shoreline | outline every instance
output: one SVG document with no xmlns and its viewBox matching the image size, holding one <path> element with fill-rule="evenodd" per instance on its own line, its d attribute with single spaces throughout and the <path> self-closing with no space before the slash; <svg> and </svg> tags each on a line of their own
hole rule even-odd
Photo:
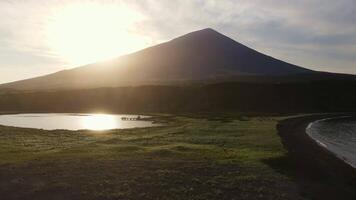
<svg viewBox="0 0 356 200">
<path fill-rule="evenodd" d="M 317 120 L 310 123 L 309 124 L 306 128 L 306 134 L 316 142 L 320 147 L 325 149 L 327 150 L 336 157 L 338 158 L 355 169 L 356 171 L 356 167 L 355 163 L 354 163 L 347 158 L 342 155 L 335 152 L 328 148 L 328 145 L 321 141 L 316 138 L 313 138 L 313 136 L 309 129 L 315 124 L 320 122 L 336 120 L 345 119 L 355 119 L 355 116 L 347 115 L 342 115 L 344 116 L 340 116 L 328 118 Z"/>
<path fill-rule="evenodd" d="M 331 151 L 321 146 L 312 138 L 308 135 L 306 130 L 309 125 L 316 121 L 331 118 L 345 116 L 345 112 L 344 114 L 320 114 L 291 118 L 280 121 L 277 126 L 277 130 L 283 145 L 288 152 L 295 169 L 295 174 L 298 184 L 302 190 L 307 190 L 308 193 L 316 199 L 355 199 L 356 195 L 352 190 L 354 190 L 356 186 L 356 169 L 338 157 Z"/>
</svg>

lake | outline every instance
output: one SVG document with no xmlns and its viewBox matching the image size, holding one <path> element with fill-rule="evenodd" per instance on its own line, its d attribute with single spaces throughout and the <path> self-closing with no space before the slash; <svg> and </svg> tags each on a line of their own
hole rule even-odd
<svg viewBox="0 0 356 200">
<path fill-rule="evenodd" d="M 318 142 L 319 145 L 327 149 L 346 162 L 356 168 L 356 119 L 349 117 L 338 117 L 340 118 L 327 119 L 319 120 L 310 124 L 307 129 L 307 134 L 311 137 Z"/>
<path fill-rule="evenodd" d="M 139 117 L 142 119 L 148 118 L 148 116 L 130 115 L 106 114 L 89 114 L 67 113 L 63 114 L 51 113 L 43 113 L 39 114 L 18 114 L 0 115 L 0 125 L 17 127 L 26 128 L 31 128 L 49 130 L 65 129 L 66 130 L 102 130 L 119 129 L 138 128 L 159 126 L 158 124 L 154 124 L 152 121 L 146 120 L 135 120 Z"/>
</svg>

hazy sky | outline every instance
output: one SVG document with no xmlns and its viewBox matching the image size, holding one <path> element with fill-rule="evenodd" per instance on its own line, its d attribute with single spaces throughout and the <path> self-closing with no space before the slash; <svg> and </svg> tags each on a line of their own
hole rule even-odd
<svg viewBox="0 0 356 200">
<path fill-rule="evenodd" d="M 41 75 L 107 58 L 124 54 L 171 39 L 180 35 L 196 30 L 210 27 L 244 44 L 277 58 L 312 69 L 356 74 L 356 0 L 210 0 L 104 0 L 100 1 L 50 0 L 43 1 L 37 0 L 0 0 L 0 83 L 12 81 Z"/>
</svg>

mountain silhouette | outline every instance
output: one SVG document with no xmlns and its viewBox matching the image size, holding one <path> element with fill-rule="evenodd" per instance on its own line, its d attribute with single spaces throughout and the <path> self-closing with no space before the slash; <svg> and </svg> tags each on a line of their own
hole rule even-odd
<svg viewBox="0 0 356 200">
<path fill-rule="evenodd" d="M 34 90 L 47 89 L 62 89 L 85 88 L 126 86 L 154 84 L 169 84 L 182 83 L 192 81 L 203 81 L 232 80 L 236 77 L 249 76 L 288 76 L 302 74 L 312 74 L 317 72 L 291 64 L 282 61 L 258 52 L 212 29 L 208 28 L 201 30 L 192 32 L 167 42 L 141 50 L 137 52 L 117 58 L 107 62 L 100 62 L 40 77 L 4 84 L 0 86 L 2 88 Z"/>
</svg>

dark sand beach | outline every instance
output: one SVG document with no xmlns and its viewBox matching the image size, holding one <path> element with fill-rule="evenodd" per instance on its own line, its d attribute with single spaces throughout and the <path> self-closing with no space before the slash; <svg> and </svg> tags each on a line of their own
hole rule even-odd
<svg viewBox="0 0 356 200">
<path fill-rule="evenodd" d="M 283 144 L 288 151 L 293 163 L 295 167 L 295 176 L 301 191 L 312 194 L 313 199 L 356 199 L 356 169 L 347 164 L 342 160 L 338 158 L 332 153 L 319 145 L 311 138 L 306 133 L 306 129 L 309 124 L 317 120 L 327 118 L 341 116 L 338 114 L 319 114 L 317 115 L 313 115 L 287 119 L 280 122 L 277 127 L 278 133 L 281 137 Z"/>
</svg>

